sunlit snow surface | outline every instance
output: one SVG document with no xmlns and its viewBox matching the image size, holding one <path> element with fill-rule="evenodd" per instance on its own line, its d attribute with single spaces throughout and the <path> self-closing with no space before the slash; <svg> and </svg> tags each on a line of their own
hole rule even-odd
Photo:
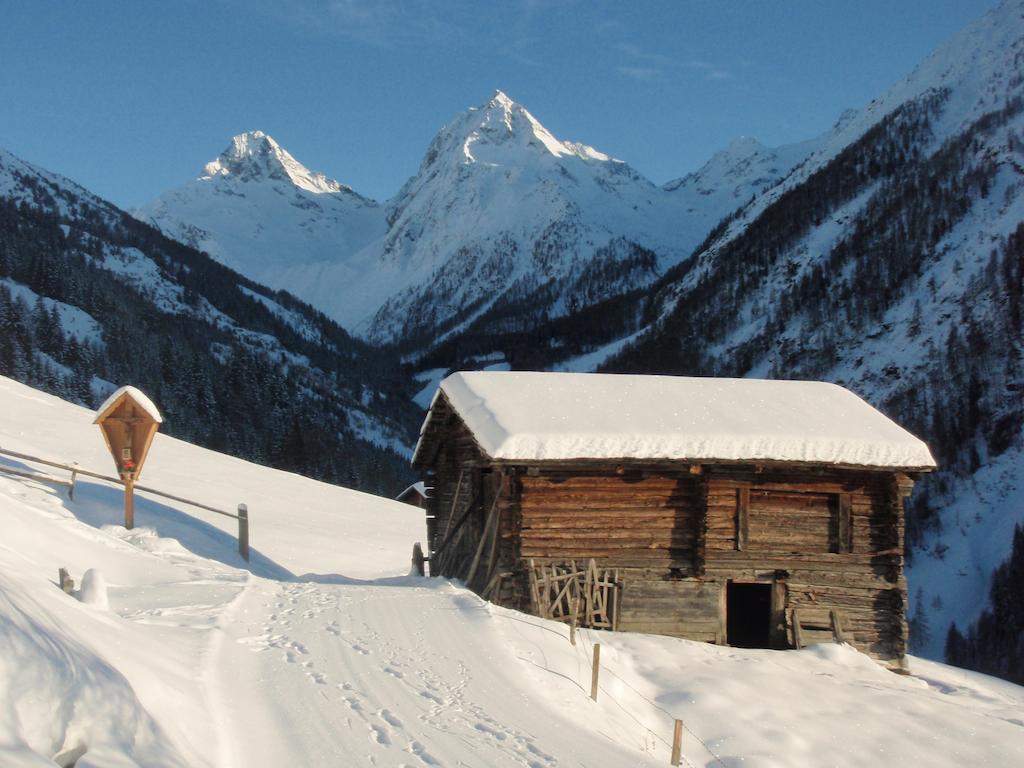
<svg viewBox="0 0 1024 768">
<path fill-rule="evenodd" d="M 685 719 L 683 756 L 693 766 L 1012 766 L 1024 760 L 1024 688 L 912 658 L 913 677 L 896 676 L 846 646 L 821 646 L 798 652 L 742 650 L 651 636 L 584 632 L 573 648 L 563 626 L 491 606 L 453 582 L 407 576 L 412 542 L 422 538 L 422 510 L 262 468 L 158 436 L 146 465 L 150 484 L 229 509 L 244 499 L 252 512 L 253 559 L 248 569 L 235 551 L 234 521 L 139 496 L 133 532 L 120 527 L 121 499 L 117 488 L 80 480 L 72 502 L 64 490 L 0 474 L 0 766 L 54 766 L 53 757 L 86 768 L 133 766 L 263 767 L 278 766 L 662 766 L 667 764 L 674 717 Z M 0 446 L 105 469 L 109 457 L 88 411 L 0 378 Z M 66 596 L 56 585 L 57 568 L 66 566 L 77 581 L 88 568 L 98 568 L 106 581 L 110 610 Z M 599 702 L 589 700 L 591 647 L 602 643 Z"/>
</svg>

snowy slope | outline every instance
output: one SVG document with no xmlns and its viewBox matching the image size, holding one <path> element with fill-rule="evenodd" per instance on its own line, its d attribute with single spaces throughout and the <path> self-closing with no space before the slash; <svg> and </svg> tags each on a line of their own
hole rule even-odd
<svg viewBox="0 0 1024 768">
<path fill-rule="evenodd" d="M 705 216 L 708 231 L 725 216 L 744 206 L 754 198 L 775 186 L 817 149 L 825 137 L 773 148 L 769 148 L 753 137 L 739 137 L 717 153 L 698 170 L 664 185 L 665 190 L 672 192 L 685 213 Z M 845 114 L 840 120 L 840 124 L 850 116 Z"/>
<path fill-rule="evenodd" d="M 799 652 L 747 651 L 652 636 L 582 632 L 576 648 L 567 643 L 566 627 L 491 606 L 454 583 L 405 576 L 411 542 L 422 534 L 421 510 L 264 469 L 158 436 L 144 470 L 145 482 L 226 506 L 244 494 L 252 508 L 254 559 L 247 569 L 235 553 L 229 525 L 179 506 L 139 497 L 135 531 L 121 528 L 118 490 L 80 480 L 74 502 L 61 490 L 0 474 L 0 643 L 0 764 L 15 766 L 181 766 L 231 768 L 289 765 L 470 766 L 655 766 L 667 764 L 673 717 L 685 719 L 683 755 L 687 765 L 803 766 L 838 765 L 1011 766 L 1024 759 L 1024 688 L 915 659 L 911 678 L 894 675 L 845 646 L 818 646 Z M 0 430 L 0 445 L 104 467 L 109 459 L 87 411 L 0 378 Z M 100 570 L 107 586 L 82 603 L 62 593 L 53 582 L 60 565 L 78 579 L 89 568 Z M 591 643 L 602 642 L 599 701 L 589 700 Z"/>
<path fill-rule="evenodd" d="M 63 218 L 73 219 L 79 216 L 84 209 L 98 210 L 106 223 L 116 222 L 117 214 L 113 206 L 64 176 L 46 170 L 25 161 L 0 147 L 0 198 L 6 198 L 52 211 Z"/>
</svg>

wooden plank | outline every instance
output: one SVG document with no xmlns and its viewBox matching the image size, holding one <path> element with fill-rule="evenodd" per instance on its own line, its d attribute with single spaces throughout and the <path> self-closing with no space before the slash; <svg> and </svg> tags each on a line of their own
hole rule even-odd
<svg viewBox="0 0 1024 768">
<path fill-rule="evenodd" d="M 843 631 L 838 611 L 832 608 L 831 613 L 831 625 L 833 634 L 835 641 L 841 643 L 845 642 Z"/>
<path fill-rule="evenodd" d="M 848 553 L 852 551 L 852 544 L 851 531 L 852 523 L 852 500 L 850 494 L 839 494 L 838 521 L 838 552 L 843 553 Z"/>
<path fill-rule="evenodd" d="M 446 568 L 449 558 L 446 550 L 449 546 L 453 547 L 461 535 L 465 523 L 475 508 L 476 497 L 474 497 L 467 506 L 454 528 L 445 540 L 432 552 L 432 557 L 441 556 L 441 562 Z"/>
<path fill-rule="evenodd" d="M 773 648 L 784 648 L 786 644 L 785 617 L 785 610 L 787 603 L 788 586 L 786 581 L 775 578 L 772 582 L 770 607 L 771 615 L 771 624 L 769 641 Z"/>
<path fill-rule="evenodd" d="M 796 649 L 800 649 L 804 647 L 804 644 L 802 634 L 798 609 L 794 608 L 790 611 L 791 619 L 791 623 L 793 634 L 793 644 Z"/>
<path fill-rule="evenodd" d="M 747 486 L 736 489 L 736 506 L 737 512 L 736 535 L 736 549 L 741 551 L 747 548 L 749 528 L 750 490 Z"/>
<path fill-rule="evenodd" d="M 719 588 L 719 620 L 716 635 L 716 644 L 723 645 L 727 644 L 727 581 L 722 581 Z"/>
<path fill-rule="evenodd" d="M 464 477 L 466 471 L 464 468 L 460 470 L 447 520 L 447 524 L 443 535 L 443 539 L 447 539 L 449 535 L 452 522 L 455 516 L 455 512 L 461 490 Z"/>
</svg>

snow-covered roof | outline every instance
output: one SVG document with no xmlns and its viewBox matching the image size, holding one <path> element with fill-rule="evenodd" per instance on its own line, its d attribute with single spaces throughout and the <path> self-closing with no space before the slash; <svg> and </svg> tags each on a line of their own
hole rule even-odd
<svg viewBox="0 0 1024 768">
<path fill-rule="evenodd" d="M 120 399 L 123 395 L 127 395 L 141 408 L 158 423 L 162 423 L 163 419 L 155 405 L 147 396 L 138 389 L 132 386 L 122 386 L 112 393 L 97 410 L 94 423 L 98 423 L 106 414 Z"/>
<path fill-rule="evenodd" d="M 838 385 L 821 382 L 570 373 L 499 372 L 459 372 L 442 380 L 425 422 L 413 461 L 417 460 L 441 393 L 471 432 L 481 449 L 493 459 L 530 461 L 584 459 L 671 459 L 701 461 L 770 461 L 912 469 L 932 469 L 936 465 L 926 445 L 850 391 Z"/>
</svg>

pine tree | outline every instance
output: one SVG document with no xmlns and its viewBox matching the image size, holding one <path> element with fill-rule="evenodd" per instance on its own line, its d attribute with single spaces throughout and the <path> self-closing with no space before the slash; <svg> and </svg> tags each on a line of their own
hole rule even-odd
<svg viewBox="0 0 1024 768">
<path fill-rule="evenodd" d="M 931 640 L 931 632 L 926 610 L 923 589 L 919 586 L 915 594 L 915 607 L 913 617 L 908 621 L 909 641 L 909 646 L 912 653 L 920 653 Z"/>
</svg>

